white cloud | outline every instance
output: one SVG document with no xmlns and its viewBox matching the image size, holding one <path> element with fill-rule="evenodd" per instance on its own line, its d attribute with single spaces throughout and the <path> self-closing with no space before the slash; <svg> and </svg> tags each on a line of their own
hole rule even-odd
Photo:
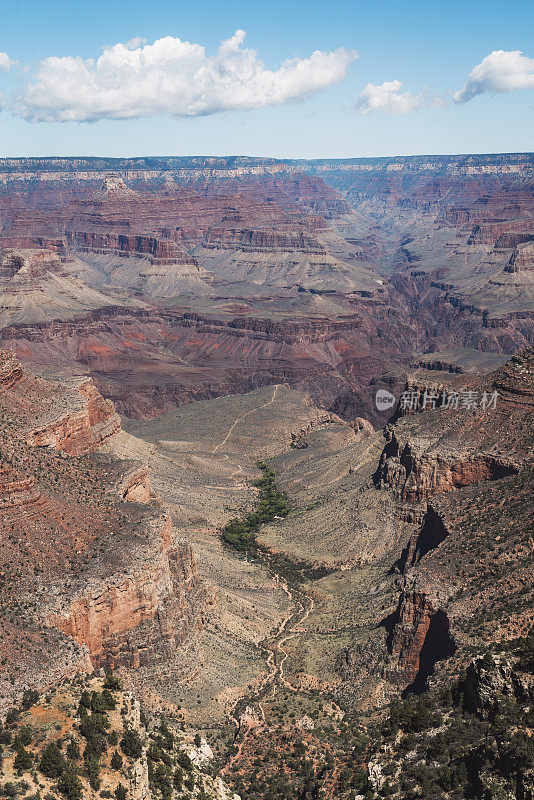
<svg viewBox="0 0 534 800">
<path fill-rule="evenodd" d="M 148 40 L 145 38 L 140 36 L 136 36 L 126 42 L 124 46 L 128 49 L 136 49 L 146 44 Z"/>
<path fill-rule="evenodd" d="M 393 115 L 401 115 L 416 110 L 424 101 L 426 94 L 422 91 L 415 95 L 408 91 L 400 92 L 402 84 L 398 79 L 378 84 L 368 83 L 358 97 L 355 106 L 360 113 L 365 114 L 372 112 L 381 112 Z"/>
<path fill-rule="evenodd" d="M 19 63 L 9 58 L 8 54 L 4 52 L 0 52 L 0 71 L 8 72 L 11 67 Z"/>
<path fill-rule="evenodd" d="M 278 105 L 302 98 L 342 80 L 350 64 L 359 54 L 340 48 L 331 52 L 314 51 L 308 58 L 295 58 L 284 62 L 275 70 L 267 69 L 255 50 L 242 48 L 245 32 L 238 29 L 232 37 L 222 42 L 216 55 L 207 55 L 204 46 L 168 36 L 147 45 L 133 47 L 137 42 L 119 43 L 106 49 L 97 60 L 74 57 L 49 57 L 39 63 L 35 77 L 24 89 L 15 106 L 16 113 L 29 121 L 95 121 L 101 119 L 121 119 L 147 117 L 162 114 L 178 117 L 188 117 Z"/>
<path fill-rule="evenodd" d="M 521 89 L 534 89 L 534 59 L 524 56 L 521 51 L 511 51 L 497 50 L 489 54 L 470 73 L 462 90 L 455 93 L 452 97 L 456 103 L 464 103 L 483 93 L 506 93 Z"/>
</svg>

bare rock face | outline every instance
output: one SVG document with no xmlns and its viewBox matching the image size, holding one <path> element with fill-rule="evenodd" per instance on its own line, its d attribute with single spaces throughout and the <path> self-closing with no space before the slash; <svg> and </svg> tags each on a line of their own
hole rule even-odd
<svg viewBox="0 0 534 800">
<path fill-rule="evenodd" d="M 395 616 L 394 625 L 391 633 L 389 649 L 394 667 L 394 679 L 410 684 L 418 680 L 418 684 L 412 688 L 423 688 L 431 668 L 438 661 L 450 657 L 454 652 L 456 647 L 450 634 L 448 617 L 442 610 L 436 609 L 424 593 L 416 591 L 404 593 L 399 600 L 399 606 Z"/>
<path fill-rule="evenodd" d="M 528 242 L 527 243 L 518 245 L 515 249 L 511 257 L 509 264 L 505 267 L 505 271 L 510 272 L 520 272 L 524 270 L 534 270 L 534 243 Z"/>
<path fill-rule="evenodd" d="M 116 175 L 110 174 L 105 176 L 100 187 L 91 197 L 91 201 L 96 202 L 103 202 L 120 200 L 121 201 L 135 200 L 139 195 L 127 186 L 122 178 Z"/>
<path fill-rule="evenodd" d="M 35 427 L 26 434 L 26 442 L 32 446 L 52 446 L 70 455 L 77 456 L 95 452 L 104 441 L 120 430 L 120 419 L 111 401 L 105 400 L 98 392 L 92 380 L 83 378 L 70 392 L 72 403 L 62 412 L 55 406 L 51 408 L 40 426 Z"/>
<path fill-rule="evenodd" d="M 11 390 L 22 378 L 24 374 L 20 363 L 12 351 L 0 350 L 0 386 L 5 391 Z"/>
<path fill-rule="evenodd" d="M 88 585 L 80 587 L 65 613 L 48 617 L 50 624 L 87 647 L 93 666 L 109 663 L 135 669 L 142 665 L 154 665 L 158 660 L 173 653 L 191 631 L 203 621 L 193 601 L 199 606 L 204 598 L 201 581 L 198 576 L 191 548 L 183 543 L 170 548 L 170 521 L 166 520 L 162 530 L 155 530 L 147 548 L 137 551 L 133 569 L 119 581 L 91 579 Z"/>
<path fill-rule="evenodd" d="M 421 502 L 435 494 L 516 474 L 530 450 L 522 432 L 525 414 L 531 415 L 534 408 L 532 348 L 513 358 L 494 374 L 490 382 L 463 378 L 463 387 L 438 384 L 420 386 L 410 383 L 408 392 L 420 400 L 429 390 L 438 399 L 435 408 L 429 407 L 425 412 L 398 416 L 396 424 L 386 426 L 384 433 L 386 442 L 375 477 L 376 486 L 389 486 L 400 500 Z M 449 398 L 456 394 L 458 408 L 453 406 L 440 412 L 440 398 Z M 471 398 L 473 405 L 462 409 L 462 397 Z"/>
<path fill-rule="evenodd" d="M 32 503 L 39 501 L 41 494 L 35 483 L 35 478 L 32 474 L 26 477 L 6 464 L 0 464 L 0 508 L 5 508 Z"/>
<path fill-rule="evenodd" d="M 326 254 L 326 249 L 312 236 L 304 233 L 296 234 L 289 232 L 272 232 L 259 230 L 211 228 L 208 234 L 205 247 L 215 249 L 236 249 L 253 252 L 266 252 L 275 251 L 290 252 L 297 251 L 305 253 Z"/>
<path fill-rule="evenodd" d="M 511 462 L 491 455 L 477 454 L 468 455 L 459 453 L 457 457 L 425 452 L 410 441 L 400 442 L 396 439 L 395 431 L 385 434 L 391 437 L 385 450 L 375 477 L 378 485 L 387 485 L 392 488 L 399 499 L 407 501 L 423 501 L 437 492 L 447 492 L 461 487 L 479 483 L 485 480 L 493 480 L 517 473 L 517 466 Z"/>
<path fill-rule="evenodd" d="M 520 702 L 531 702 L 534 698 L 534 682 L 531 675 L 517 671 L 507 654 L 500 654 L 489 658 L 482 656 L 477 658 L 469 664 L 462 685 L 464 709 L 483 719 L 490 719 L 498 712 L 499 704 L 506 698 L 514 698 Z"/>
<path fill-rule="evenodd" d="M 186 264 L 196 266 L 196 261 L 181 247 L 171 239 L 163 239 L 155 236 L 79 231 L 69 232 L 69 239 L 73 247 L 82 252 L 89 252 L 104 255 L 115 255 L 121 257 L 134 257 L 147 259 L 151 264 L 158 265 Z"/>
<path fill-rule="evenodd" d="M 3 424 L 0 433 L 0 529 L 11 531 L 0 547 L 0 572 L 3 576 L 2 649 L 10 664 L 10 675 L 0 674 L 0 696 L 13 697 L 17 689 L 17 665 L 25 662 L 24 685 L 30 676 L 34 685 L 45 685 L 52 674 L 59 680 L 80 664 L 95 666 L 107 662 L 133 668 L 154 663 L 177 649 L 202 623 L 210 598 L 197 574 L 191 547 L 174 540 L 171 524 L 158 497 L 152 491 L 146 466 L 100 454 L 101 445 L 120 430 L 120 421 L 112 403 L 103 399 L 90 379 L 45 380 L 26 373 L 12 353 L 0 350 L 0 415 Z M 39 610 L 22 626 L 10 623 L 9 597 L 24 597 Z"/>
<path fill-rule="evenodd" d="M 451 658 L 459 644 L 473 641 L 473 608 L 482 616 L 491 607 L 494 619 L 501 619 L 498 627 L 493 621 L 492 637 L 504 640 L 526 635 L 534 620 L 527 597 L 532 590 L 527 574 L 532 569 L 530 548 L 531 512 L 524 501 L 531 491 L 532 423 L 534 412 L 534 390 L 533 350 L 529 350 L 515 356 L 485 382 L 476 385 L 478 391 L 498 388 L 499 400 L 496 408 L 459 413 L 430 412 L 402 418 L 385 430 L 387 440 L 375 478 L 376 486 L 393 490 L 402 519 L 409 507 L 418 507 L 421 515 L 409 542 L 398 565 L 404 576 L 397 609 L 382 622 L 388 632 L 389 676 L 417 690 L 423 688 L 436 663 Z M 502 541 L 500 558 L 495 544 Z M 506 504 L 509 514 L 501 511 Z"/>
<path fill-rule="evenodd" d="M 0 281 L 15 279 L 19 282 L 27 282 L 44 277 L 48 274 L 60 273 L 62 269 L 60 256 L 54 249 L 36 249 L 26 248 L 24 249 L 10 249 L 1 254 L 0 269 Z"/>
<path fill-rule="evenodd" d="M 1 334 L 24 355 L 55 364 L 61 357 L 91 370 L 99 389 L 114 400 L 120 412 L 146 418 L 193 400 L 241 391 L 282 380 L 312 393 L 314 401 L 349 419 L 363 415 L 375 426 L 384 422 L 369 399 L 369 381 L 387 371 L 404 374 L 412 352 L 433 352 L 447 346 L 508 354 L 533 342 L 530 291 L 525 272 L 529 268 L 532 239 L 532 158 L 525 154 L 486 156 L 277 162 L 263 159 L 195 159 L 124 160 L 124 168 L 110 174 L 116 163 L 105 160 L 3 160 L 0 247 L 39 245 L 60 258 L 71 279 L 49 294 L 52 271 L 33 279 L 35 293 L 31 298 L 12 289 L 23 279 L 9 258 L 0 281 L 12 293 L 0 311 Z M 158 313 L 117 326 L 116 304 L 138 311 L 142 295 Z M 176 304 L 202 318 L 182 324 L 168 319 L 168 311 Z M 95 341 L 93 309 L 103 309 L 102 326 Z M 27 329 L 27 323 L 52 322 L 48 328 Z M 127 332 L 131 325 L 136 328 L 133 344 Z M 57 319 L 67 323 L 58 331 Z"/>
<path fill-rule="evenodd" d="M 361 441 L 376 433 L 371 423 L 366 419 L 361 417 L 357 417 L 350 423 L 356 434 L 356 441 Z"/>
</svg>

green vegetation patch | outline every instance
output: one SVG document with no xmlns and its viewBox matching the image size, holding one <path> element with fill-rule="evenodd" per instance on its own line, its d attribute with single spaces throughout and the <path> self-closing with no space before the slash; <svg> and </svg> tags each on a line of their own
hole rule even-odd
<svg viewBox="0 0 534 800">
<path fill-rule="evenodd" d="M 262 471 L 262 477 L 255 481 L 253 485 L 260 490 L 254 509 L 245 515 L 231 519 L 222 530 L 222 539 L 229 545 L 238 549 L 243 550 L 255 547 L 255 536 L 260 526 L 265 523 L 270 522 L 277 517 L 286 517 L 289 512 L 289 503 L 286 493 L 278 491 L 276 483 L 274 470 L 264 462 L 258 462 L 257 466 Z"/>
</svg>

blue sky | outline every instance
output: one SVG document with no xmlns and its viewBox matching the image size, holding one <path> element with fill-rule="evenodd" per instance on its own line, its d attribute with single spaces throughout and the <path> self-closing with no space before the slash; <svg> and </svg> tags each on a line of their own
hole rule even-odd
<svg viewBox="0 0 534 800">
<path fill-rule="evenodd" d="M 0 90 L 4 99 L 0 120 L 0 155 L 90 155 L 238 154 L 283 157 L 343 157 L 399 154 L 521 151 L 534 149 L 534 5 L 530 2 L 441 2 L 348 2 L 339 0 L 282 2 L 206 2 L 97 0 L 82 4 L 56 0 L 9 3 L 2 0 L 0 48 L 12 65 L 0 74 Z M 43 59 L 71 56 L 98 60 L 103 48 L 128 42 L 130 52 L 139 49 L 144 71 L 139 79 L 123 78 L 123 67 L 77 63 L 81 73 L 72 76 L 72 61 L 42 66 Z M 153 52 L 142 48 L 163 37 L 177 39 L 205 47 L 207 62 L 201 54 L 177 84 L 175 62 L 169 62 L 167 51 L 147 67 Z M 231 47 L 232 54 L 213 62 L 221 41 L 230 39 L 238 29 L 247 34 Z M 452 93 L 461 91 L 472 70 L 495 51 L 505 51 L 487 61 L 455 103 Z M 280 64 L 297 57 L 301 65 L 280 76 Z M 158 89 L 151 105 L 150 85 L 168 86 L 168 95 Z M 258 51 L 252 62 L 240 53 L 244 47 Z M 324 65 L 309 58 L 317 50 L 326 55 Z M 246 78 L 251 62 L 255 77 Z M 220 79 L 221 69 L 231 76 Z"/>
</svg>

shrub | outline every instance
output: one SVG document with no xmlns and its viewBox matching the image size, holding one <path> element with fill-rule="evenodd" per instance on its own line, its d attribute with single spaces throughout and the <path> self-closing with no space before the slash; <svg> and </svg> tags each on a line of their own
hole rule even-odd
<svg viewBox="0 0 534 800">
<path fill-rule="evenodd" d="M 39 769 L 42 774 L 50 778 L 58 778 L 62 773 L 66 764 L 65 759 L 59 747 L 55 742 L 50 742 L 44 749 L 42 753 L 39 765 Z"/>
<path fill-rule="evenodd" d="M 97 737 L 107 737 L 106 732 L 110 725 L 109 719 L 107 718 L 106 714 L 100 713 L 93 713 L 90 715 L 85 715 L 80 722 L 80 732 L 87 740 Z"/>
<path fill-rule="evenodd" d="M 111 758 L 110 764 L 112 769 L 117 770 L 121 769 L 123 765 L 123 760 L 120 754 L 115 750 Z"/>
<path fill-rule="evenodd" d="M 152 741 L 149 745 L 147 752 L 147 758 L 151 761 L 160 761 L 162 757 L 163 753 L 160 747 L 156 743 Z"/>
<path fill-rule="evenodd" d="M 124 787 L 120 782 L 115 791 L 115 796 L 116 800 L 126 800 L 127 796 L 127 791 L 125 787 Z"/>
<path fill-rule="evenodd" d="M 33 759 L 31 753 L 27 751 L 24 747 L 20 747 L 17 752 L 13 764 L 15 770 L 20 774 L 25 771 L 29 771 L 31 768 L 33 763 Z"/>
<path fill-rule="evenodd" d="M 173 781 L 174 788 L 178 791 L 181 791 L 183 784 L 184 778 L 184 774 L 183 770 L 179 767 L 177 767 L 174 772 Z"/>
<path fill-rule="evenodd" d="M 113 746 L 117 746 L 118 745 L 119 739 L 117 731 L 110 731 L 107 735 L 107 739 L 109 744 Z"/>
<path fill-rule="evenodd" d="M 24 689 L 23 696 L 21 706 L 22 710 L 26 711 L 36 703 L 38 702 L 39 698 L 39 691 L 32 689 Z"/>
<path fill-rule="evenodd" d="M 158 740 L 157 738 L 158 743 L 163 749 L 168 750 L 172 750 L 174 745 L 174 736 L 172 732 L 168 727 L 164 721 L 162 721 L 160 726 Z"/>
<path fill-rule="evenodd" d="M 110 667 L 106 666 L 104 669 L 105 675 L 104 689 L 106 689 L 112 692 L 116 691 L 120 691 L 122 687 L 122 683 L 120 679 L 115 675 Z"/>
<path fill-rule="evenodd" d="M 93 692 L 91 696 L 91 708 L 94 713 L 105 714 L 106 711 L 110 710 L 114 710 L 116 706 L 116 702 L 111 693 L 108 689 L 104 689 L 102 693 Z"/>
<path fill-rule="evenodd" d="M 260 491 L 255 509 L 242 517 L 231 519 L 224 527 L 222 531 L 222 537 L 225 542 L 238 549 L 246 549 L 255 545 L 255 534 L 260 525 L 273 520 L 276 516 L 285 517 L 289 512 L 289 505 L 287 495 L 279 491 L 276 486 L 274 471 L 264 462 L 258 462 L 257 466 L 263 473 L 262 477 L 253 483 Z"/>
<path fill-rule="evenodd" d="M 185 770 L 189 772 L 193 766 L 192 762 L 188 755 L 185 751 L 179 751 L 176 760 L 178 765 Z"/>
<path fill-rule="evenodd" d="M 6 714 L 6 724 L 11 726 L 17 723 L 20 717 L 20 713 L 19 709 L 15 708 L 10 708 Z"/>
<path fill-rule="evenodd" d="M 417 733 L 441 725 L 443 718 L 441 713 L 431 707 L 430 697 L 428 695 L 419 697 L 415 700 L 410 697 L 405 700 L 396 698 L 391 702 L 389 724 L 390 730 L 394 731 L 401 727 L 403 731 Z"/>
<path fill-rule="evenodd" d="M 68 742 L 66 753 L 68 758 L 74 761 L 78 760 L 80 757 L 80 749 L 77 741 L 73 739 Z"/>
<path fill-rule="evenodd" d="M 126 729 L 123 737 L 120 743 L 120 746 L 123 752 L 128 758 L 137 759 L 141 757 L 143 750 L 143 744 L 138 732 L 132 729 Z"/>
<path fill-rule="evenodd" d="M 12 739 L 12 735 L 10 730 L 3 726 L 3 725 L 0 721 L 0 744 L 10 744 Z"/>
<path fill-rule="evenodd" d="M 63 796 L 69 800 L 81 800 L 83 791 L 83 786 L 78 776 L 75 764 L 68 762 L 57 784 L 58 789 Z"/>
<path fill-rule="evenodd" d="M 33 738 L 33 734 L 31 728 L 26 726 L 20 728 L 13 740 L 13 745 L 15 749 L 27 746 L 31 744 Z"/>
<path fill-rule="evenodd" d="M 100 788 L 100 770 L 99 755 L 91 751 L 89 747 L 87 747 L 84 753 L 84 759 L 85 771 L 92 789 L 96 791 Z"/>
<path fill-rule="evenodd" d="M 520 655 L 518 664 L 518 668 L 526 672 L 534 673 L 534 625 L 522 642 L 519 649 Z"/>
<path fill-rule="evenodd" d="M 156 767 L 153 773 L 153 781 L 161 793 L 163 800 L 172 800 L 172 794 L 173 790 L 172 777 L 170 770 L 163 764 L 159 763 Z"/>
<path fill-rule="evenodd" d="M 86 709 L 91 709 L 91 695 L 88 690 L 84 689 L 81 694 L 79 702 L 80 706 Z"/>
</svg>

